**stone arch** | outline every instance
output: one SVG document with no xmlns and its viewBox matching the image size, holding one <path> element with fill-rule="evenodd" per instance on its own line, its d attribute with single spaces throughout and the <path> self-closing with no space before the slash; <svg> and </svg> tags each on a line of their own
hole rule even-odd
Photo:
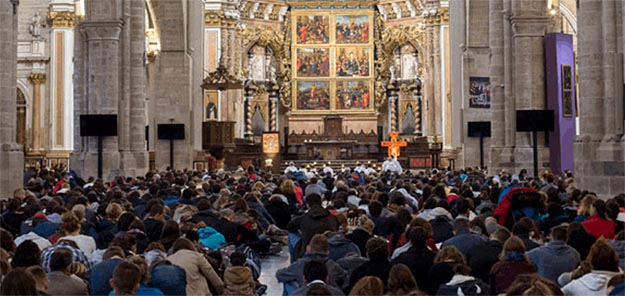
<svg viewBox="0 0 625 296">
<path fill-rule="evenodd" d="M 563 1 L 559 3 L 559 11 L 562 16 L 564 20 L 566 20 L 572 29 L 575 34 L 577 34 L 577 19 L 575 5 L 576 5 L 574 1 L 568 1 L 571 3 L 567 3 L 567 1 L 566 1 Z"/>
</svg>

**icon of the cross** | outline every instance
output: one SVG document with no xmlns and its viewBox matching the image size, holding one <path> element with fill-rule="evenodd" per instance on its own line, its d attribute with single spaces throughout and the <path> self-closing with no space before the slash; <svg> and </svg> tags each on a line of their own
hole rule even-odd
<svg viewBox="0 0 625 296">
<path fill-rule="evenodd" d="M 382 141 L 381 144 L 382 147 L 388 147 L 388 156 L 393 157 L 396 161 L 400 154 L 400 148 L 402 147 L 406 147 L 408 143 L 404 140 L 398 140 L 399 134 L 400 133 L 394 132 L 390 132 L 389 135 L 390 141 Z"/>
</svg>

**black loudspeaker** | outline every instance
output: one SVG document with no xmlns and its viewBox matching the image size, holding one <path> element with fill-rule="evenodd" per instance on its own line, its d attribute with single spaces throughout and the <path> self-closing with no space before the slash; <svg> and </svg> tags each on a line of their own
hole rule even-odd
<svg viewBox="0 0 625 296">
<path fill-rule="evenodd" d="M 87 115 L 80 115 L 80 135 L 84 137 L 89 136 L 117 136 L 117 115 L 113 114 L 91 114 Z"/>
<path fill-rule="evenodd" d="M 516 117 L 516 128 L 518 132 L 528 132 L 537 131 L 548 132 L 554 130 L 554 110 L 517 110 Z"/>
<path fill-rule="evenodd" d="M 378 143 L 381 143 L 383 140 L 383 126 L 379 126 L 377 127 Z"/>
<path fill-rule="evenodd" d="M 491 137 L 491 122 L 485 121 L 481 122 L 468 122 L 468 137 Z"/>
<path fill-rule="evenodd" d="M 177 140 L 181 140 L 185 139 L 185 135 L 184 124 L 158 124 L 157 128 L 158 138 L 160 140 L 171 140 L 169 139 Z"/>
</svg>

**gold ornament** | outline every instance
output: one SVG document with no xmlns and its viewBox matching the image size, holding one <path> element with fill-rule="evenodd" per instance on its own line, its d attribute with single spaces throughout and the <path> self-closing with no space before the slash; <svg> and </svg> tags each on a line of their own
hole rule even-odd
<svg viewBox="0 0 625 296">
<path fill-rule="evenodd" d="M 74 11 L 48 11 L 48 18 L 51 24 L 51 28 L 74 28 L 76 21 L 76 15 Z"/>
</svg>

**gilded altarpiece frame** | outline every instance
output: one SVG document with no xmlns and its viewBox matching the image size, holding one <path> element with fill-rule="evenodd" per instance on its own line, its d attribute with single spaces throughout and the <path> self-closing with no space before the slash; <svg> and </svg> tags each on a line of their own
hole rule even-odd
<svg viewBox="0 0 625 296">
<path fill-rule="evenodd" d="M 292 94 L 292 113 L 297 114 L 327 114 L 328 112 L 336 114 L 370 114 L 375 112 L 374 67 L 374 27 L 375 13 L 372 9 L 342 9 L 338 10 L 322 9 L 313 10 L 295 9 L 291 12 L 291 59 L 293 68 L 291 72 Z"/>
</svg>

